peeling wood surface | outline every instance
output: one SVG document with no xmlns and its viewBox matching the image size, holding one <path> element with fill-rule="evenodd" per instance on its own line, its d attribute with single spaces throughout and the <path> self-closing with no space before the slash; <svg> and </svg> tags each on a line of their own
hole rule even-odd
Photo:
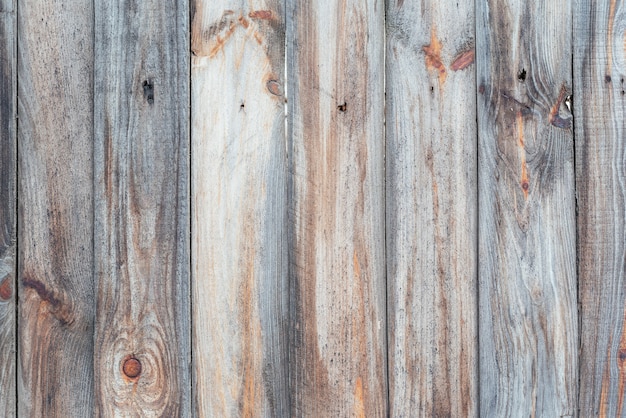
<svg viewBox="0 0 626 418">
<path fill-rule="evenodd" d="M 353 0 L 301 1 L 287 0 L 287 60 L 290 170 L 289 223 L 290 258 L 289 263 L 290 299 L 290 367 L 291 416 L 385 416 L 387 408 L 384 222 L 384 3 L 376 0 L 359 1 Z"/>
<path fill-rule="evenodd" d="M 578 205 L 579 298 L 581 322 L 580 393 L 578 404 L 581 416 L 626 416 L 624 397 L 626 393 L 626 272 L 624 264 L 624 253 L 626 249 L 626 194 L 624 162 L 624 149 L 626 145 L 626 4 L 615 0 L 597 2 L 576 0 L 574 10 L 574 107 L 576 135 L 576 162 Z"/>
<path fill-rule="evenodd" d="M 578 371 L 578 329 L 576 283 L 576 231 L 572 116 L 565 102 L 572 89 L 571 58 L 571 9 L 558 2 L 523 2 L 508 0 L 477 1 L 477 56 L 479 160 L 479 315 L 480 416 L 572 416 L 576 414 Z"/>
<path fill-rule="evenodd" d="M 198 416 L 207 417 L 284 417 L 288 416 L 287 365 L 288 296 L 287 277 L 287 160 L 285 139 L 284 6 L 282 1 L 270 0 L 250 1 L 242 9 L 240 1 L 195 0 L 193 8 L 191 44 L 192 56 L 192 206 L 192 231 L 194 394 Z"/>
<path fill-rule="evenodd" d="M 16 118 L 17 81 L 16 60 L 16 29 L 15 0 L 1 0 L 0 5 L 0 140 L 0 212 L 0 416 L 11 418 L 16 417 L 16 392 L 15 388 L 16 370 L 16 319 L 15 315 L 16 301 L 16 203 L 16 161 L 17 157 Z"/>
<path fill-rule="evenodd" d="M 95 2 L 95 119 L 94 180 L 95 208 L 94 242 L 97 301 L 95 338 L 95 415 L 102 416 L 191 417 L 191 339 L 190 335 L 189 204 L 189 10 L 184 2 Z"/>
<path fill-rule="evenodd" d="M 93 12 L 91 0 L 69 0 L 62 3 L 39 0 L 20 0 L 18 9 L 18 122 L 18 197 L 18 259 L 19 325 L 18 348 L 19 352 L 18 381 L 19 415 L 25 417 L 87 417 L 93 413 L 93 339 L 94 309 L 92 236 L 93 224 L 92 164 L 93 146 Z"/>
<path fill-rule="evenodd" d="M 386 173 L 387 255 L 390 415 L 394 417 L 422 416 L 461 417 L 476 416 L 478 411 L 477 336 L 477 233 L 476 112 L 474 104 L 476 95 L 474 37 L 475 22 L 473 4 L 459 2 L 457 7 L 431 0 L 424 4 L 408 0 L 401 3 L 387 2 L 387 32 L 387 122 Z"/>
</svg>

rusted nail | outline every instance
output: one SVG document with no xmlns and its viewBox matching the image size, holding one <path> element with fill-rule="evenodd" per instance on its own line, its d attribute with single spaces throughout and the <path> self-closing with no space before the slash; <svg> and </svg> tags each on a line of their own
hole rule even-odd
<svg viewBox="0 0 626 418">
<path fill-rule="evenodd" d="M 138 377 L 141 374 L 142 368 L 140 361 L 134 357 L 128 357 L 123 364 L 123 371 L 125 375 L 129 378 L 134 379 Z"/>
<path fill-rule="evenodd" d="M 0 300 L 2 301 L 6 301 L 10 299 L 13 293 L 12 279 L 11 274 L 7 274 L 3 279 L 1 283 L 0 284 Z"/>
<path fill-rule="evenodd" d="M 524 191 L 528 191 L 529 187 L 529 183 L 527 182 L 522 182 L 522 188 Z"/>
</svg>

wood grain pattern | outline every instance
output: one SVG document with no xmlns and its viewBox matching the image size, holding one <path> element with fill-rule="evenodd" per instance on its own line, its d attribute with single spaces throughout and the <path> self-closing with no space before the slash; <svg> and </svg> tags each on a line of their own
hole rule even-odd
<svg viewBox="0 0 626 418">
<path fill-rule="evenodd" d="M 287 364 L 288 289 L 287 284 L 287 175 L 284 108 L 284 6 L 281 0 L 257 0 L 243 3 L 235 0 L 195 0 L 192 25 L 192 223 L 194 395 L 198 416 L 215 417 L 255 416 L 278 417 L 288 416 Z"/>
<path fill-rule="evenodd" d="M 191 416 L 191 376 L 189 282 L 189 96 L 188 7 L 184 1 L 142 2 L 120 0 L 95 3 L 95 31 L 95 244 L 97 299 L 97 322 L 95 338 L 96 415 L 103 416 L 186 417 Z"/>
<path fill-rule="evenodd" d="M 0 416 L 11 418 L 16 416 L 16 325 L 15 309 L 16 235 L 16 154 L 17 150 L 16 125 L 17 74 L 16 67 L 16 17 L 14 0 L 1 0 L 0 5 L 0 200 Z"/>
<path fill-rule="evenodd" d="M 567 104 L 571 88 L 571 9 L 558 2 L 522 2 L 507 0 L 477 1 L 477 57 L 479 152 L 479 232 L 480 412 L 482 416 L 574 416 L 576 412 L 578 332 L 576 294 L 575 211 L 572 121 Z"/>
<path fill-rule="evenodd" d="M 384 220 L 384 3 L 380 1 L 332 0 L 304 2 L 289 0 L 287 4 L 287 56 L 290 144 L 290 309 L 291 313 L 290 370 L 291 416 L 387 416 Z"/>
<path fill-rule="evenodd" d="M 624 255 L 626 248 L 626 174 L 624 170 L 624 150 L 626 143 L 626 43 L 626 5 L 621 1 L 612 0 L 600 1 L 577 0 L 575 4 L 574 35 L 574 110 L 576 125 L 576 161 L 578 206 L 579 292 L 581 323 L 580 392 L 579 402 L 580 416 L 626 416 L 624 401 L 626 390 L 626 275 Z"/>
<path fill-rule="evenodd" d="M 477 338 L 477 250 L 476 91 L 474 56 L 474 34 L 475 24 L 473 3 L 459 2 L 456 6 L 436 1 L 419 1 L 387 2 L 387 65 L 387 120 L 386 174 L 387 254 L 390 416 L 459 417 L 476 416 L 478 411 Z"/>
<path fill-rule="evenodd" d="M 86 417 L 93 415 L 93 329 L 94 313 L 92 227 L 93 223 L 92 187 L 93 119 L 93 15 L 92 2 L 85 0 L 68 0 L 61 3 L 42 0 L 21 0 L 18 9 L 18 111 L 19 115 L 18 132 L 18 184 L 19 206 L 18 210 L 19 354 L 18 379 L 19 417 Z"/>
</svg>

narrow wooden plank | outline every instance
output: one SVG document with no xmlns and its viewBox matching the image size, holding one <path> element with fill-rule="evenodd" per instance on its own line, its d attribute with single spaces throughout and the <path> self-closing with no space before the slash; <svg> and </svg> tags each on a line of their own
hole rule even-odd
<svg viewBox="0 0 626 418">
<path fill-rule="evenodd" d="M 189 10 L 186 2 L 171 1 L 153 2 L 119 1 L 96 2 L 95 15 L 95 168 L 95 245 L 97 300 L 95 346 L 96 415 L 103 416 L 187 417 L 191 415 L 191 379 L 189 275 L 189 34 Z"/>
<path fill-rule="evenodd" d="M 574 104 L 576 144 L 576 165 L 578 204 L 579 286 L 581 325 L 580 392 L 579 402 L 580 416 L 626 416 L 624 397 L 626 390 L 626 272 L 624 262 L 626 247 L 626 174 L 624 170 L 624 149 L 626 145 L 626 52 L 624 40 L 626 29 L 626 4 L 615 0 L 598 1 L 576 0 L 574 10 Z"/>
<path fill-rule="evenodd" d="M 480 411 L 482 416 L 572 416 L 576 413 L 578 332 L 576 282 L 574 165 L 573 156 L 572 117 L 567 106 L 571 85 L 571 9 L 560 2 L 522 2 L 510 0 L 489 0 L 477 3 L 477 58 L 479 153 L 479 246 Z"/>
<path fill-rule="evenodd" d="M 19 205 L 18 228 L 19 327 L 18 414 L 24 417 L 85 417 L 93 415 L 93 332 L 94 310 L 93 283 L 93 207 L 92 202 L 93 156 L 93 9 L 91 0 L 67 0 L 61 3 L 44 0 L 21 0 L 18 9 L 18 108 L 19 176 L 18 185 Z"/>
<path fill-rule="evenodd" d="M 15 310 L 16 234 L 16 159 L 17 155 L 16 120 L 17 77 L 16 66 L 16 27 L 15 0 L 1 0 L 0 5 L 0 200 L 0 396 L 0 416 L 10 418 L 16 416 L 16 325 Z"/>
<path fill-rule="evenodd" d="M 387 412 L 384 222 L 384 3 L 376 0 L 359 1 L 351 0 L 299 1 L 287 0 L 287 54 L 290 144 L 290 296 L 291 324 L 290 383 L 292 416 L 385 416 Z"/>
<path fill-rule="evenodd" d="M 195 0 L 192 21 L 192 220 L 194 396 L 199 417 L 258 416 L 277 417 L 288 416 L 287 364 L 288 289 L 287 284 L 287 176 L 284 109 L 284 8 L 283 0 L 257 0 L 243 3 L 237 0 Z"/>
<path fill-rule="evenodd" d="M 446 3 L 437 1 L 394 0 L 387 3 L 387 46 L 386 51 L 387 109 L 386 186 L 388 311 L 390 416 L 472 417 L 477 415 L 478 401 L 477 351 L 478 347 L 477 312 L 477 244 L 476 90 L 474 58 L 475 19 L 473 2 Z"/>
</svg>

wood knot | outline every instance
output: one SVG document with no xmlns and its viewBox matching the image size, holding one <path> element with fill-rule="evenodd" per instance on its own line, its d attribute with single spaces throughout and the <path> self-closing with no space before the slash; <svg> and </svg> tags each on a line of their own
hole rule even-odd
<svg viewBox="0 0 626 418">
<path fill-rule="evenodd" d="M 138 378 L 141 373 L 142 369 L 141 362 L 136 358 L 132 356 L 127 357 L 123 364 L 122 369 L 127 378 L 134 379 Z"/>
<path fill-rule="evenodd" d="M 10 299 L 12 297 L 13 293 L 12 277 L 11 274 L 7 274 L 3 279 L 1 283 L 0 284 L 0 301 L 6 301 Z"/>
</svg>

